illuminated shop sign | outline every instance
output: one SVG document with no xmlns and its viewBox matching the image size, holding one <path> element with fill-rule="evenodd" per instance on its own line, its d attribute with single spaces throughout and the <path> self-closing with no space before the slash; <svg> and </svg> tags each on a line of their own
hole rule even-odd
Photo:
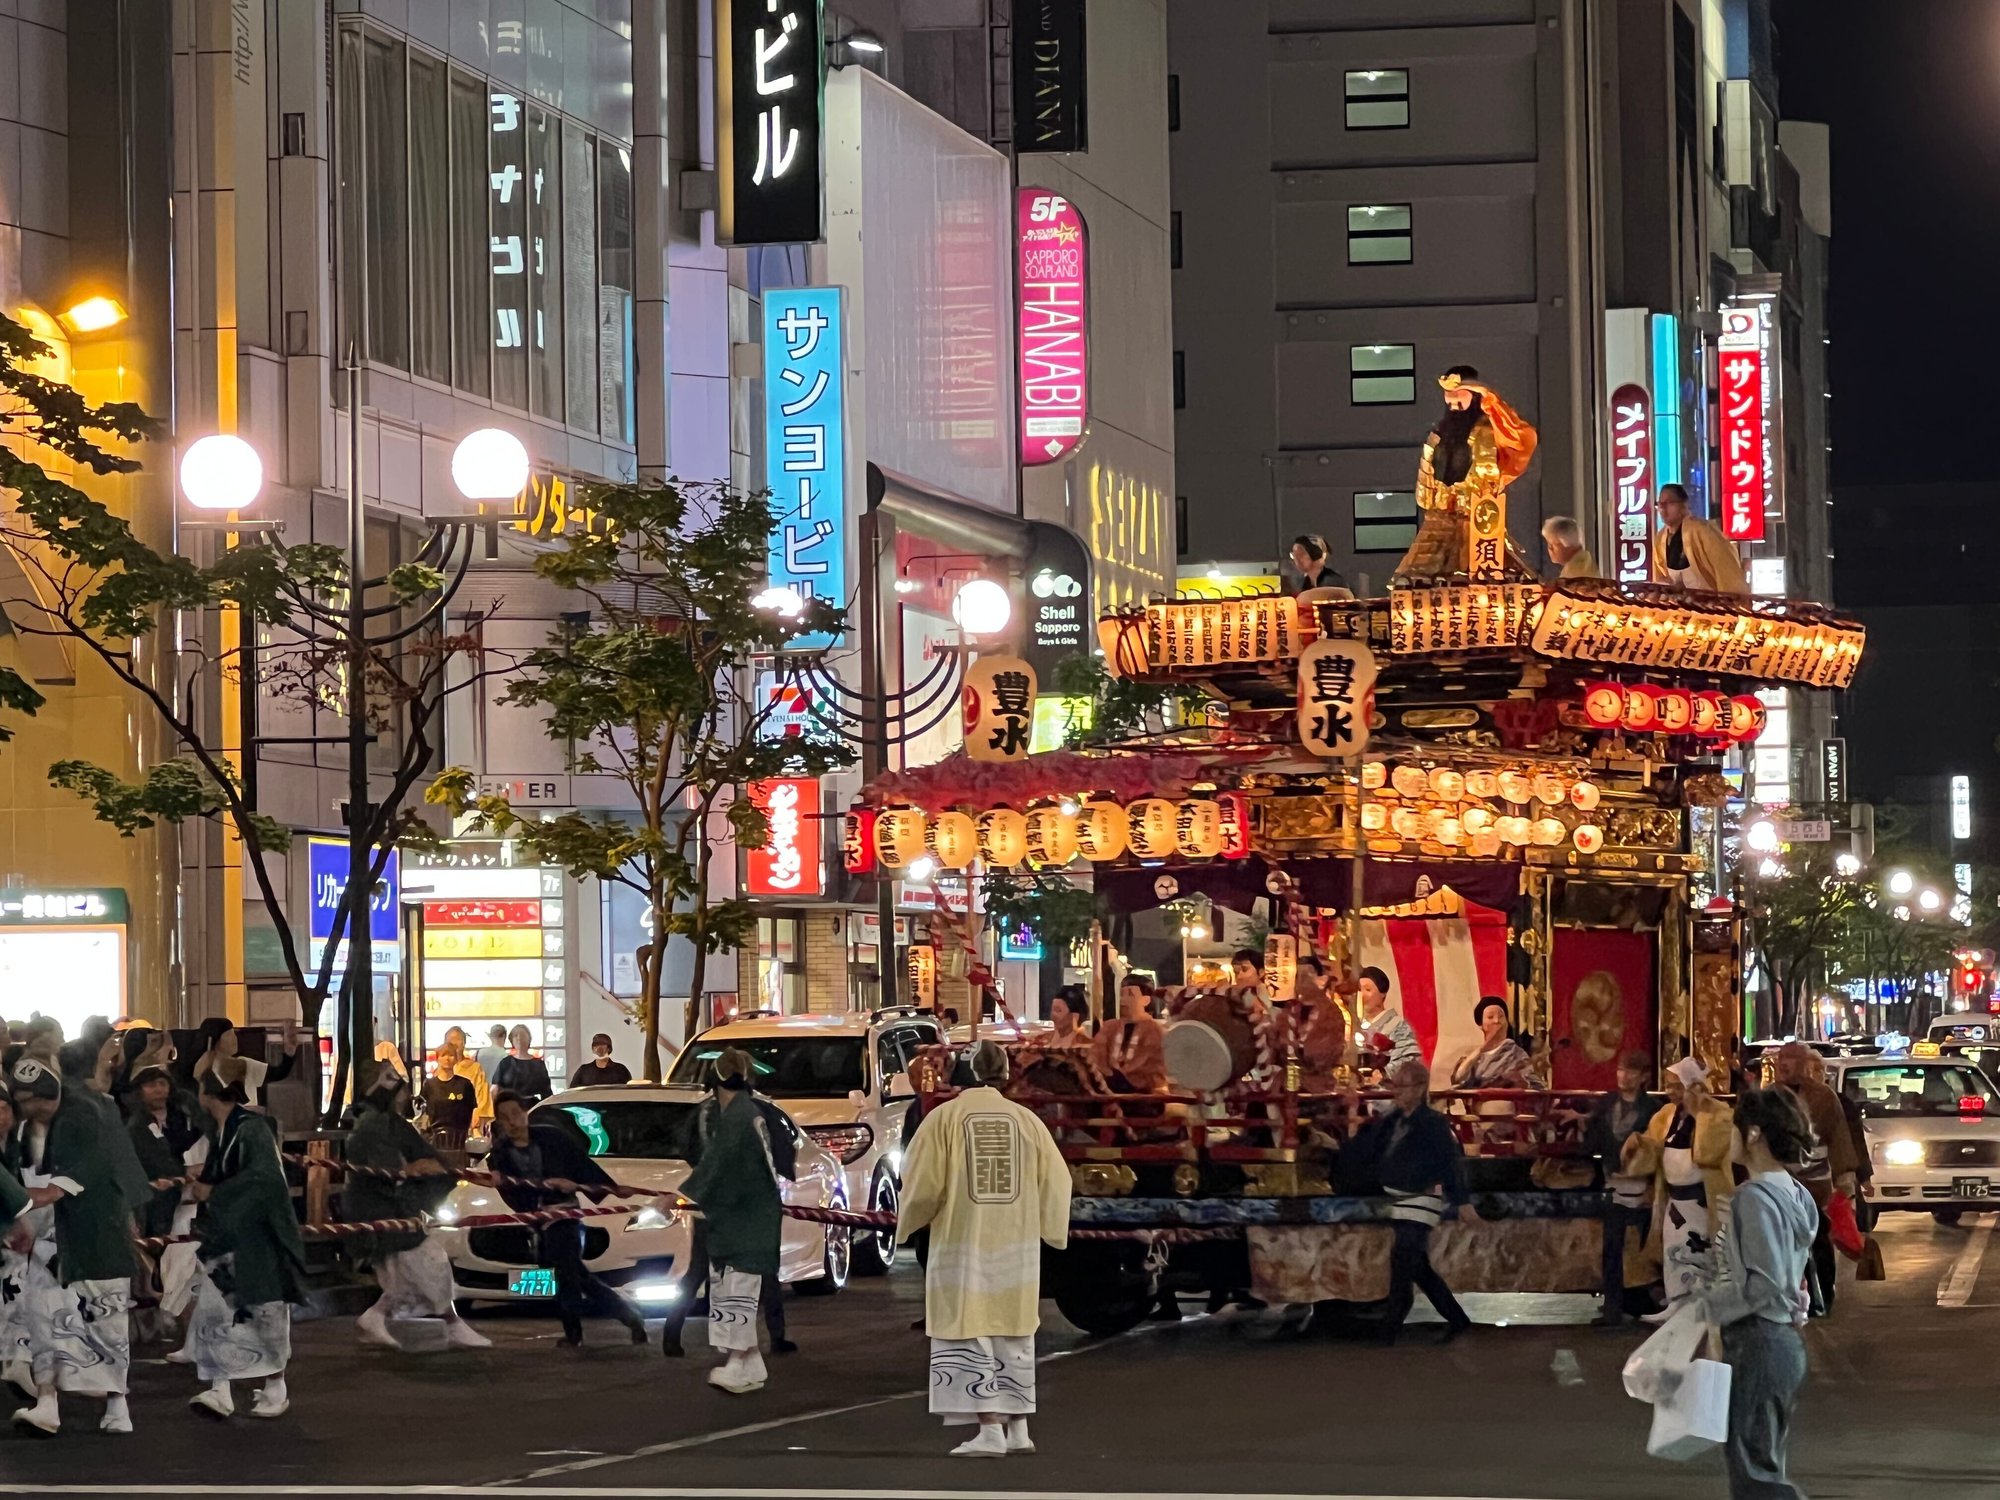
<svg viewBox="0 0 2000 1500">
<path fill-rule="evenodd" d="M 848 588 L 846 557 L 847 512 L 843 348 L 844 297 L 841 287 L 767 289 L 763 298 L 765 398 L 766 484 L 772 496 L 774 526 L 769 555 L 770 585 L 845 605 Z M 796 638 L 794 646 L 817 648 L 831 643 L 831 637 L 819 634 Z"/>
<path fill-rule="evenodd" d="M 1610 436 L 1616 506 L 1614 543 L 1615 579 L 1621 583 L 1646 583 L 1651 577 L 1651 511 L 1655 482 L 1653 463 L 1653 416 L 1649 393 L 1640 385 L 1628 384 L 1615 391 L 1610 402 Z"/>
<path fill-rule="evenodd" d="M 1088 258 L 1086 229 L 1081 214 L 1067 198 L 1042 188 L 1022 188 L 1017 195 L 1017 265 L 1019 292 L 1019 356 L 1021 372 L 1021 448 L 1023 465 L 1034 466 L 1060 461 L 1083 441 L 1088 415 Z"/>
<path fill-rule="evenodd" d="M 1761 296 L 1724 303 L 1723 330 L 1718 342 L 1719 469 L 1717 487 L 1720 520 L 1725 537 L 1733 541 L 1759 541 L 1765 537 L 1772 482 L 1772 414 L 1776 398 L 1777 371 L 1772 356 L 1774 298 Z"/>
<path fill-rule="evenodd" d="M 307 845 L 310 888 L 308 961 L 315 969 L 321 964 L 334 927 L 335 917 L 347 888 L 350 847 L 345 840 L 309 839 Z M 392 850 L 384 867 L 381 885 L 372 893 L 369 905 L 369 935 L 373 968 L 394 967 L 399 962 L 400 938 L 398 901 L 400 854 Z M 345 964 L 347 937 L 354 930 L 351 919 L 344 929 L 335 964 Z"/>
<path fill-rule="evenodd" d="M 823 237 L 822 147 L 824 30 L 819 0 L 716 0 L 719 160 L 718 239 L 743 246 L 817 241 Z"/>
<path fill-rule="evenodd" d="M 746 891 L 755 896 L 820 896 L 825 888 L 819 821 L 821 805 L 819 781 L 812 778 L 775 778 L 752 783 L 748 791 L 752 801 L 767 817 L 770 835 L 762 848 L 747 850 Z"/>
<path fill-rule="evenodd" d="M 1085 0 L 1016 0 L 1013 10 L 1014 147 L 1019 154 L 1079 152 L 1087 150 Z"/>
</svg>

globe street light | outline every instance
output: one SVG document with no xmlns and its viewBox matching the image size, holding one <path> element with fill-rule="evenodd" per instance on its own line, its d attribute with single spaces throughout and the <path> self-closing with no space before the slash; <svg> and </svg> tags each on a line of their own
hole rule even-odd
<svg viewBox="0 0 2000 1500">
<path fill-rule="evenodd" d="M 1942 908 L 1943 898 L 1937 890 L 1931 888 L 1927 888 L 1920 893 L 1917 904 L 1926 912 L 1935 912 Z"/>
<path fill-rule="evenodd" d="M 1011 618 L 1012 606 L 1008 591 L 996 581 L 985 578 L 972 578 L 960 587 L 952 600 L 951 611 L 954 620 L 966 634 L 973 636 L 991 636 L 1004 632 Z"/>
<path fill-rule="evenodd" d="M 178 471 L 182 490 L 189 504 L 201 510 L 240 511 L 254 503 L 263 485 L 263 466 L 257 452 L 246 440 L 234 434 L 218 433 L 198 438 L 183 453 Z"/>
<path fill-rule="evenodd" d="M 469 433 L 456 446 L 450 463 L 454 485 L 466 499 L 476 502 L 497 502 L 514 499 L 527 487 L 530 475 L 529 455 L 519 437 L 499 428 L 483 428 Z"/>
<path fill-rule="evenodd" d="M 1859 857 L 1851 852 L 1844 852 L 1836 856 L 1834 863 L 1836 872 L 1842 879 L 1853 879 L 1862 869 L 1862 862 Z"/>
<path fill-rule="evenodd" d="M 1890 873 L 1886 883 L 1889 893 L 1898 896 L 1908 895 L 1915 887 L 1915 878 L 1908 870 L 1897 870 Z"/>
<path fill-rule="evenodd" d="M 1760 820 L 1747 827 L 1744 837 L 1747 847 L 1755 852 L 1768 854 L 1777 852 L 1781 842 L 1777 827 L 1770 820 Z"/>
</svg>

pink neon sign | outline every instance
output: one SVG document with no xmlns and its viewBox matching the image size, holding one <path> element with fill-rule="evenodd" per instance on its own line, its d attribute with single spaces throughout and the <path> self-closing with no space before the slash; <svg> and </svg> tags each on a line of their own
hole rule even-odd
<svg viewBox="0 0 2000 1500">
<path fill-rule="evenodd" d="M 1088 259 L 1086 230 L 1081 214 L 1066 198 L 1045 188 L 1021 188 L 1017 198 L 1017 251 L 1022 463 L 1031 467 L 1059 461 L 1082 443 L 1088 420 Z"/>
</svg>

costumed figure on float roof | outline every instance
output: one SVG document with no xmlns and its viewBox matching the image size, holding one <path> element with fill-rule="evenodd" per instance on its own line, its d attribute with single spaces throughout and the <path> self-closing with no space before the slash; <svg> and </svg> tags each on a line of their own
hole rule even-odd
<svg viewBox="0 0 2000 1500">
<path fill-rule="evenodd" d="M 1417 499 L 1421 514 L 1417 535 L 1392 573 L 1392 583 L 1401 583 L 1461 578 L 1533 580 L 1535 572 L 1507 534 L 1505 489 L 1527 469 L 1537 446 L 1537 432 L 1469 366 L 1455 366 L 1438 379 L 1447 408 L 1425 442 L 1418 470 Z"/>
</svg>

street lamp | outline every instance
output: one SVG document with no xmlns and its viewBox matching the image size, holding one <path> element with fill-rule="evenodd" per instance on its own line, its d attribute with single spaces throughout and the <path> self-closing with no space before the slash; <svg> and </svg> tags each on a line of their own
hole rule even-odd
<svg viewBox="0 0 2000 1500">
<path fill-rule="evenodd" d="M 1836 872 L 1842 879 L 1853 879 L 1861 870 L 1862 862 L 1858 856 L 1850 852 L 1844 852 L 1836 856 L 1834 863 Z"/>
<path fill-rule="evenodd" d="M 774 614 L 784 619 L 795 619 L 804 610 L 804 599 L 795 589 L 783 586 L 766 587 L 751 599 L 751 608 L 764 612 Z"/>
<path fill-rule="evenodd" d="M 1768 820 L 1760 820 L 1747 827 L 1744 837 L 1746 846 L 1753 851 L 1765 854 L 1775 853 L 1779 849 L 1781 841 L 1775 824 Z"/>
<path fill-rule="evenodd" d="M 992 579 L 974 578 L 961 585 L 952 600 L 951 611 L 953 619 L 968 636 L 991 636 L 1004 632 L 1011 618 L 1013 604 L 1005 587 Z"/>
<path fill-rule="evenodd" d="M 1890 894 L 1897 896 L 1907 896 L 1915 887 L 1915 878 L 1909 871 L 1900 869 L 1890 873 L 1887 879 L 1886 886 Z"/>
<path fill-rule="evenodd" d="M 245 440 L 236 434 L 216 433 L 194 440 L 182 455 L 179 472 L 182 491 L 189 504 L 201 510 L 240 511 L 254 503 L 262 488 L 264 467 L 256 450 Z"/>
<path fill-rule="evenodd" d="M 450 466 L 454 485 L 465 499 L 476 502 L 498 502 L 514 499 L 528 486 L 531 462 L 521 439 L 503 429 L 485 428 L 472 431 L 456 445 Z"/>
<path fill-rule="evenodd" d="M 1937 890 L 1931 888 L 1927 888 L 1920 893 L 1917 904 L 1926 912 L 1935 912 L 1942 908 L 1943 898 Z"/>
</svg>

